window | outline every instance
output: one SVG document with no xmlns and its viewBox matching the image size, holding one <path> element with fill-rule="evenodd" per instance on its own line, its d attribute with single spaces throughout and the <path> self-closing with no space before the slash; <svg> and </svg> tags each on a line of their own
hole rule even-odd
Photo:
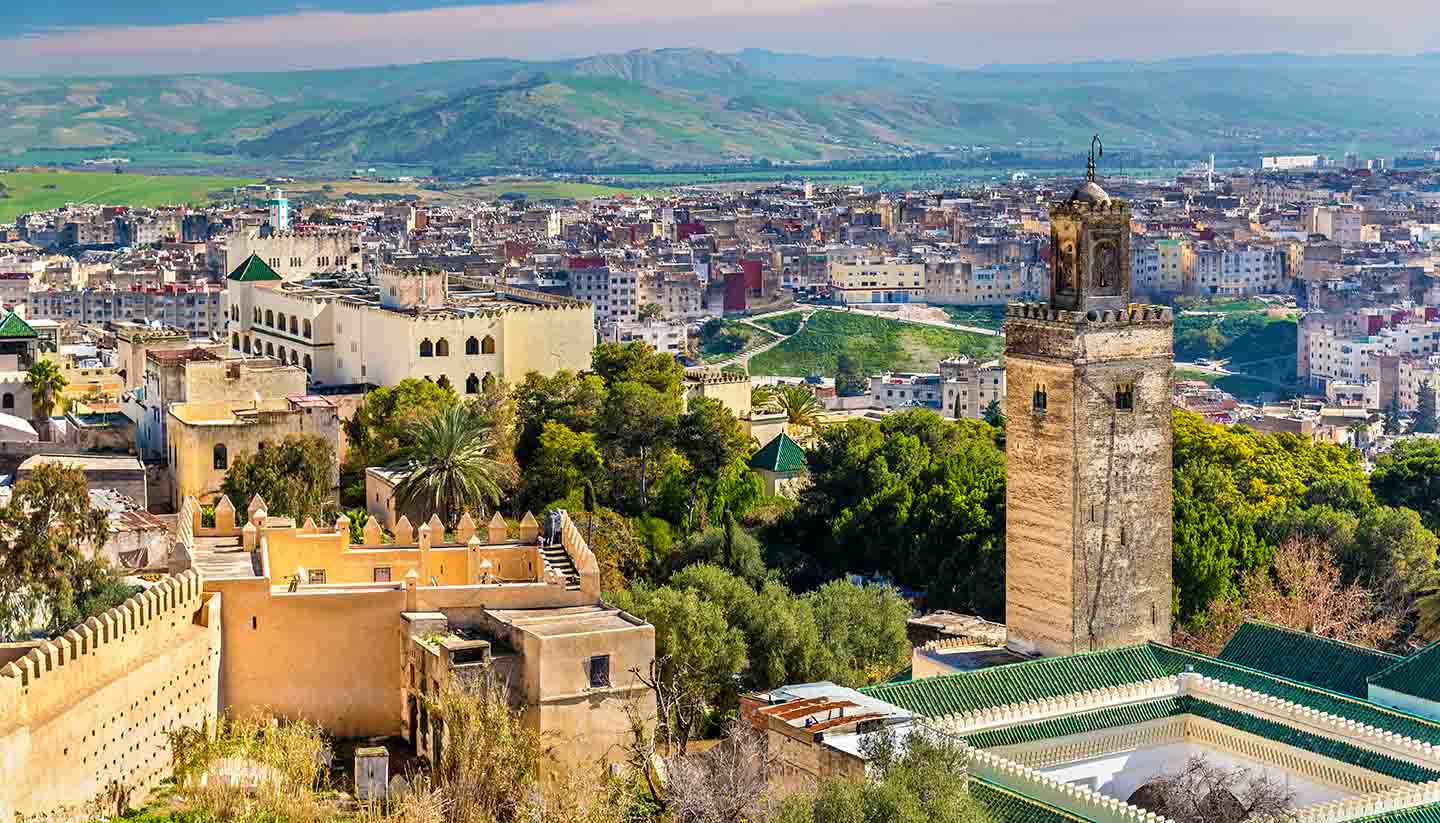
<svg viewBox="0 0 1440 823">
<path fill-rule="evenodd" d="M 225 444 L 216 444 L 213 449 L 213 466 L 215 470 L 228 470 L 228 452 Z"/>
<path fill-rule="evenodd" d="M 286 327 L 286 316 L 282 313 L 278 313 L 277 318 L 278 322 L 277 327 L 283 332 Z"/>
<path fill-rule="evenodd" d="M 1116 409 L 1120 411 L 1129 411 L 1133 409 L 1133 384 L 1119 384 L 1116 389 L 1115 400 Z"/>
<path fill-rule="evenodd" d="M 308 339 L 312 337 L 313 329 L 311 319 L 305 319 L 303 322 L 303 336 Z"/>
<path fill-rule="evenodd" d="M 292 315 L 289 320 L 289 332 L 293 335 L 298 335 L 298 326 L 297 317 Z"/>
<path fill-rule="evenodd" d="M 480 350 L 479 340 L 476 337 L 472 336 L 467 339 L 465 350 L 465 355 L 474 355 L 479 354 Z"/>
<path fill-rule="evenodd" d="M 250 340 L 247 336 L 242 342 L 242 351 L 247 354 L 249 354 L 251 350 L 251 345 Z"/>
<path fill-rule="evenodd" d="M 3 394 L 3 397 L 0 397 L 0 406 L 7 410 L 13 410 L 15 407 L 15 399 L 13 393 L 8 392 Z"/>
<path fill-rule="evenodd" d="M 487 372 L 482 381 L 482 386 L 486 392 L 493 390 L 496 384 L 496 379 L 491 373 Z"/>
<path fill-rule="evenodd" d="M 486 335 L 481 342 L 481 354 L 495 354 L 495 342 L 492 336 Z"/>
<path fill-rule="evenodd" d="M 236 334 L 232 334 L 232 349 L 236 350 L 240 350 L 240 339 L 238 333 L 234 333 Z"/>
<path fill-rule="evenodd" d="M 312 569 L 308 571 L 307 583 L 312 584 L 322 584 L 326 583 L 326 571 L 323 569 Z"/>
<path fill-rule="evenodd" d="M 1048 403 L 1048 395 L 1045 385 L 1036 385 L 1033 396 L 1033 410 L 1037 412 L 1046 412 Z"/>
<path fill-rule="evenodd" d="M 286 350 L 282 345 L 278 350 L 279 359 L 282 365 L 286 362 Z"/>
<path fill-rule="evenodd" d="M 270 326 L 274 326 L 274 316 L 272 310 L 265 310 L 265 325 Z"/>
<path fill-rule="evenodd" d="M 435 356 L 440 357 L 448 357 L 449 355 L 448 339 L 442 338 L 435 344 Z"/>
<path fill-rule="evenodd" d="M 472 372 L 466 380 L 466 394 L 471 395 L 478 394 L 480 390 L 480 378 Z"/>
<path fill-rule="evenodd" d="M 428 338 L 419 343 L 419 356 L 423 358 L 433 357 L 434 352 L 433 345 Z"/>
<path fill-rule="evenodd" d="M 267 342 L 266 345 L 266 356 L 273 357 L 275 353 L 273 343 Z"/>
<path fill-rule="evenodd" d="M 391 582 L 391 568 L 387 566 L 385 567 L 376 567 L 373 571 L 373 578 L 374 582 Z M 413 679 L 413 667 L 412 669 L 412 681 Z"/>
<path fill-rule="evenodd" d="M 313 368 L 311 355 L 307 354 L 304 356 L 303 363 L 304 367 L 307 372 L 308 373 L 313 371 Z"/>
<path fill-rule="evenodd" d="M 437 382 L 439 386 L 446 389 L 450 389 L 452 385 L 448 379 L 448 376 L 442 375 Z"/>
<path fill-rule="evenodd" d="M 610 659 L 608 655 L 601 655 L 590 658 L 589 663 L 589 679 L 591 688 L 606 688 L 610 686 Z"/>
</svg>

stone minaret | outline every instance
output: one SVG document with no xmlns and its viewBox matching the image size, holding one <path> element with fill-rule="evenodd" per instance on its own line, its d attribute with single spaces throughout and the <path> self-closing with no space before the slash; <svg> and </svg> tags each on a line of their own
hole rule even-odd
<svg viewBox="0 0 1440 823">
<path fill-rule="evenodd" d="M 1011 649 L 1026 654 L 1061 655 L 1155 640 L 1169 642 L 1171 635 L 1172 447 L 1171 386 L 1173 367 L 1173 319 L 1169 307 L 1131 304 L 1129 206 L 1108 196 L 1094 180 L 1093 159 L 1088 179 L 1067 200 L 1051 207 L 1051 296 L 1048 304 L 1010 304 L 1006 320 L 1008 493 L 1007 499 L 1006 619 Z"/>
</svg>

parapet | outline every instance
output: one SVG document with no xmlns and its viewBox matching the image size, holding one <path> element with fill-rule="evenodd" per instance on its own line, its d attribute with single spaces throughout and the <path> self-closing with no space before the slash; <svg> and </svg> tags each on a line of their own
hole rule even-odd
<svg viewBox="0 0 1440 823">
<path fill-rule="evenodd" d="M 1099 202 L 1092 202 L 1081 199 L 1072 199 L 1060 201 L 1050 204 L 1050 214 L 1097 215 L 1111 215 L 1128 217 L 1130 209 L 1128 202 L 1119 199 L 1112 198 Z"/>
<path fill-rule="evenodd" d="M 751 378 L 747 375 L 718 370 L 700 369 L 691 369 L 684 372 L 684 381 L 688 383 L 699 383 L 709 385 L 717 385 L 749 383 Z"/>
<path fill-rule="evenodd" d="M 97 685 L 131 670 L 135 664 L 151 656 L 183 628 L 191 625 L 203 599 L 203 577 L 193 569 L 169 577 L 62 635 L 45 641 L 22 657 L 0 668 L 0 730 L 45 716 L 67 705 Z"/>
<path fill-rule="evenodd" d="M 1117 325 L 1147 323 L 1173 323 L 1173 310 L 1166 306 L 1133 303 L 1122 309 L 1092 310 L 1081 312 L 1055 308 L 1045 303 L 1027 303 L 1015 302 L 1008 304 L 1006 313 L 1007 319 L 1030 320 L 1076 326 L 1083 325 Z"/>
</svg>

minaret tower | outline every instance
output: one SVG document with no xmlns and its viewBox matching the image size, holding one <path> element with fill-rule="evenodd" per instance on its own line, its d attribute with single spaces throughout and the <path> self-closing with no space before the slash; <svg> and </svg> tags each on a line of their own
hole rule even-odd
<svg viewBox="0 0 1440 823">
<path fill-rule="evenodd" d="M 1065 201 L 1051 205 L 1050 296 L 1048 303 L 1011 303 L 1005 320 L 1007 385 L 1007 502 L 1006 617 L 1011 650 L 1027 654 L 1060 655 L 1170 638 L 1172 585 L 1171 388 L 1173 369 L 1173 317 L 1169 307 L 1131 303 L 1130 212 L 1127 203 L 1111 199 L 1095 180 L 1096 162 L 1104 153 L 1098 135 L 1092 142 L 1086 180 Z"/>
</svg>

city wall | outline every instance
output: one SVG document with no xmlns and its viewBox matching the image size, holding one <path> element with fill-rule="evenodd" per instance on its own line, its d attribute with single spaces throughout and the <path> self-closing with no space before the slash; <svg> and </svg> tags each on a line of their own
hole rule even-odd
<svg viewBox="0 0 1440 823">
<path fill-rule="evenodd" d="M 218 714 L 217 683 L 220 654 L 221 598 L 204 591 L 201 576 L 192 570 L 169 578 L 75 629 L 49 641 L 0 647 L 0 775 L 0 819 L 44 815 L 58 819 L 89 818 L 115 811 L 118 796 L 126 794 L 133 805 L 172 772 L 167 731 L 213 724 Z"/>
</svg>

